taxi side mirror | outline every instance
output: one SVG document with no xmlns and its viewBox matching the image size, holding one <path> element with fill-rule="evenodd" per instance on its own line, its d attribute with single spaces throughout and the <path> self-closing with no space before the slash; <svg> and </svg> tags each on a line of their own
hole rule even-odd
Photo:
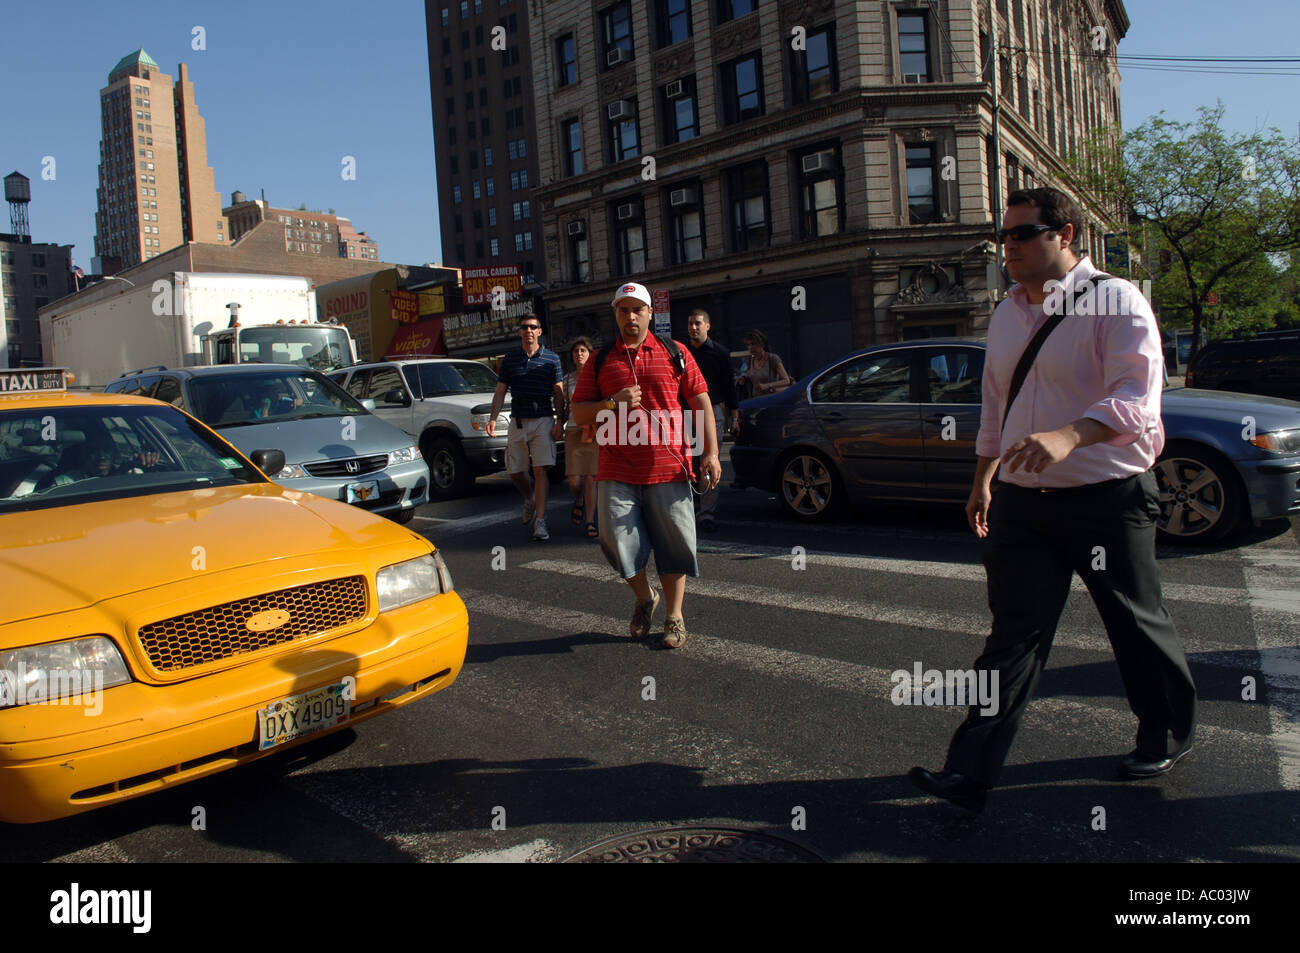
<svg viewBox="0 0 1300 953">
<path fill-rule="evenodd" d="M 278 449 L 259 449 L 251 452 L 248 457 L 263 473 L 272 478 L 285 468 L 286 460 L 284 452 Z"/>
</svg>

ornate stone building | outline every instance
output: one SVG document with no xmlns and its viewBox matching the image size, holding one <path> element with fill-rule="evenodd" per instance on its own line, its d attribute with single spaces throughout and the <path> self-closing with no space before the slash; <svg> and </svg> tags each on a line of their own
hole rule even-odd
<svg viewBox="0 0 1300 953">
<path fill-rule="evenodd" d="M 810 371 L 857 346 L 923 336 L 982 333 L 998 294 L 992 227 L 1009 189 L 1050 183 L 1072 191 L 1063 158 L 1094 127 L 1119 122 L 1119 78 L 1114 49 L 1130 25 L 1121 0 L 657 0 L 634 2 L 533 1 L 529 5 L 540 185 L 533 192 L 540 211 L 547 275 L 546 310 L 553 347 L 580 333 L 608 339 L 614 329 L 608 299 L 622 279 L 669 291 L 673 333 L 683 338 L 686 312 L 697 305 L 711 312 L 714 336 L 738 350 L 748 328 L 760 328 L 796 374 Z M 1100 260 L 1106 210 L 1089 207 L 1083 245 Z"/>
</svg>

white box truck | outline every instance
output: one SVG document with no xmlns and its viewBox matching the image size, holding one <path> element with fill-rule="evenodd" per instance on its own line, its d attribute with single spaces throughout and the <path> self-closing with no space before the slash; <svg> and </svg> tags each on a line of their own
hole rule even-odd
<svg viewBox="0 0 1300 953">
<path fill-rule="evenodd" d="M 173 272 L 146 285 L 123 288 L 123 293 L 102 297 L 84 305 L 55 309 L 49 320 L 50 364 L 73 371 L 78 387 L 100 388 L 125 373 L 148 367 L 177 367 L 248 362 L 305 364 L 324 372 L 356 362 L 355 345 L 346 327 L 316 321 L 316 299 L 310 278 L 240 274 Z"/>
</svg>

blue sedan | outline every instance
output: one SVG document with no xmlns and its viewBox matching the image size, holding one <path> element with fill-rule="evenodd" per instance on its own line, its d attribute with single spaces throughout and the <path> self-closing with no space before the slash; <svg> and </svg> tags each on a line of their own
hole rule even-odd
<svg viewBox="0 0 1300 953">
<path fill-rule="evenodd" d="M 781 393 L 742 402 L 740 432 L 730 452 L 738 486 L 774 491 L 787 512 L 808 520 L 826 519 L 843 505 L 873 500 L 966 501 L 977 463 L 974 446 L 979 427 L 985 342 L 975 338 L 946 338 L 882 345 L 853 353 L 801 380 Z M 1300 512 L 1300 402 L 1252 395 L 1174 388 L 1161 397 L 1167 446 L 1153 468 L 1159 485 L 1161 509 L 1158 529 L 1161 539 L 1200 544 L 1218 540 L 1243 522 L 1286 517 Z"/>
</svg>

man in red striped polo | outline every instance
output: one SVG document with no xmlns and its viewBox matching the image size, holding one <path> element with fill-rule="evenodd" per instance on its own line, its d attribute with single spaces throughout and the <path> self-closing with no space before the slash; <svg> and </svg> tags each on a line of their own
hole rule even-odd
<svg viewBox="0 0 1300 953">
<path fill-rule="evenodd" d="M 721 475 L 716 428 L 707 385 L 688 349 L 679 345 L 680 364 L 663 341 L 651 333 L 651 293 L 639 283 L 625 283 L 616 291 L 612 303 L 620 335 L 606 351 L 597 376 L 595 359 L 586 362 L 573 394 L 572 417 L 579 426 L 597 423 L 599 537 L 606 558 L 630 585 L 637 599 L 629 631 L 634 639 L 648 636 L 661 596 L 647 580 L 646 570 L 652 551 L 668 608 L 663 645 L 675 649 L 687 639 L 683 611 L 686 575 L 698 576 L 693 502 L 692 439 L 703 441 L 700 482 L 705 489 L 718 485 Z"/>
</svg>

